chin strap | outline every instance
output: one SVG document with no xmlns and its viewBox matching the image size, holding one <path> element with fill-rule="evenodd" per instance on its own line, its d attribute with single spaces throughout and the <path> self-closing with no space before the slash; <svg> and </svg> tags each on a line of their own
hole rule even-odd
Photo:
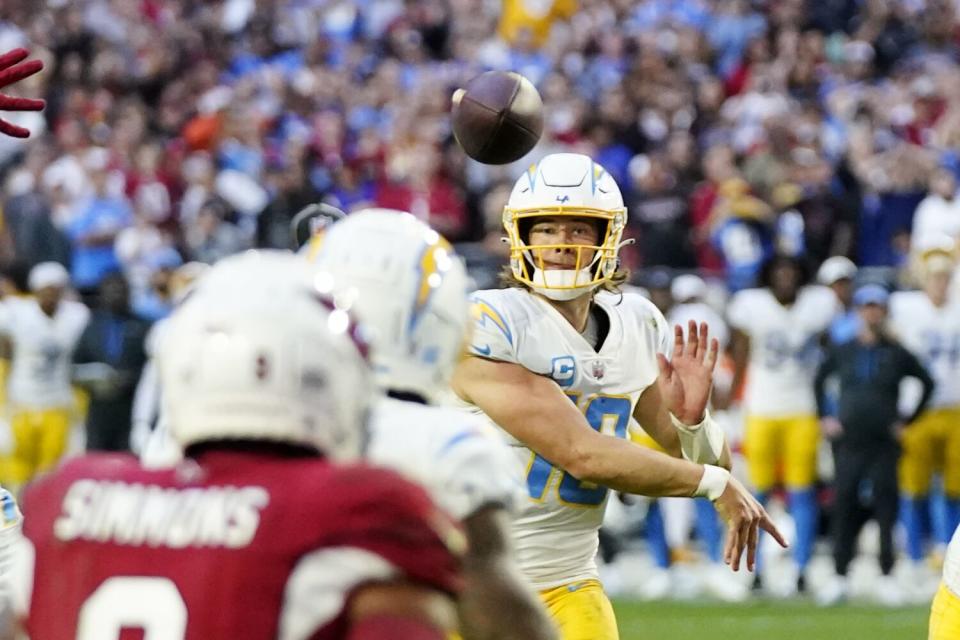
<svg viewBox="0 0 960 640">
<path fill-rule="evenodd" d="M 572 300 L 595 289 L 601 283 L 595 282 L 576 286 L 572 284 L 567 284 L 565 280 L 577 281 L 578 277 L 582 276 L 586 279 L 592 279 L 592 275 L 588 268 L 579 270 L 545 271 L 535 268 L 532 280 L 531 288 L 538 293 L 552 300 L 561 301 Z"/>
</svg>

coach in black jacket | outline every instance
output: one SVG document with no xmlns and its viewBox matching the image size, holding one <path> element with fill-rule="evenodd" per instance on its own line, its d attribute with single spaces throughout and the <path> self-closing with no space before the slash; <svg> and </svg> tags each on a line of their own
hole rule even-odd
<svg viewBox="0 0 960 640">
<path fill-rule="evenodd" d="M 880 527 L 880 564 L 884 576 L 889 576 L 895 561 L 892 534 L 898 508 L 897 469 L 900 435 L 925 409 L 933 390 L 934 382 L 918 359 L 885 332 L 888 292 L 881 285 L 871 284 L 859 288 L 853 297 L 860 319 L 860 328 L 856 338 L 844 344 L 832 347 L 816 375 L 815 388 L 824 434 L 835 440 L 834 453 L 836 471 L 833 528 L 835 569 L 840 578 L 846 575 L 859 531 L 872 512 Z M 898 409 L 900 382 L 907 377 L 918 378 L 923 384 L 922 398 L 911 415 L 902 417 Z M 823 401 L 826 379 L 835 375 L 839 382 L 838 416 L 826 416 Z"/>
</svg>

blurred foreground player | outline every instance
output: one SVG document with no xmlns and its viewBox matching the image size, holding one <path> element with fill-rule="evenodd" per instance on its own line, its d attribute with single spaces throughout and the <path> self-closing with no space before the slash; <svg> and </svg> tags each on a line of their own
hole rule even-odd
<svg viewBox="0 0 960 640">
<path fill-rule="evenodd" d="M 32 640 L 121 638 L 125 629 L 153 639 L 423 639 L 440 640 L 453 622 L 450 595 L 458 590 L 458 560 L 450 547 L 463 547 L 462 535 L 419 489 L 390 472 L 337 463 L 359 457 L 366 437 L 363 425 L 368 406 L 369 373 L 348 314 L 333 309 L 317 291 L 302 260 L 288 254 L 258 252 L 227 259 L 215 266 L 172 318 L 160 362 L 170 429 L 185 449 L 186 458 L 176 467 L 158 471 L 143 470 L 132 457 L 118 454 L 89 456 L 73 461 L 30 488 L 23 507 L 27 513 L 15 601 L 27 615 L 26 628 Z"/>
<path fill-rule="evenodd" d="M 462 262 L 444 238 L 408 213 L 382 209 L 359 211 L 329 228 L 313 262 L 318 268 L 317 283 L 325 282 L 346 296 L 370 337 L 375 381 L 384 395 L 374 406 L 368 459 L 405 473 L 426 487 L 438 504 L 463 523 L 470 546 L 465 561 L 466 586 L 460 598 L 461 633 L 469 640 L 484 638 L 503 640 L 543 640 L 556 637 L 548 616 L 515 566 L 508 538 L 508 511 L 522 494 L 521 470 L 499 435 L 482 421 L 459 410 L 437 406 L 448 386 L 455 364 L 464 349 L 469 320 L 468 277 Z"/>
</svg>

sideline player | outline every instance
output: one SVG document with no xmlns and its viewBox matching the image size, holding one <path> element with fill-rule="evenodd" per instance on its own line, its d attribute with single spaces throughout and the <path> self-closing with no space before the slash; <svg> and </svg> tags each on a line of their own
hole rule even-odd
<svg viewBox="0 0 960 640">
<path fill-rule="evenodd" d="M 778 468 L 783 468 L 782 481 L 787 491 L 790 512 L 796 524 L 796 543 L 793 548 L 796 571 L 795 589 L 801 592 L 806 590 L 805 569 L 812 555 L 816 532 L 817 510 L 815 490 L 817 450 L 820 436 L 813 382 L 817 366 L 818 340 L 836 315 L 837 303 L 834 294 L 823 286 L 805 286 L 803 267 L 796 258 L 780 255 L 767 262 L 761 273 L 761 287 L 738 292 L 729 303 L 727 313 L 733 332 L 731 348 L 735 366 L 733 389 L 737 389 L 748 372 L 744 397 L 745 428 L 744 445 L 750 481 L 764 502 L 778 480 Z M 759 573 L 755 585 L 760 586 Z"/>
<path fill-rule="evenodd" d="M 74 412 L 75 400 L 70 380 L 72 354 L 89 320 L 89 310 L 82 303 L 63 299 L 70 275 L 60 263 L 46 262 L 35 266 L 28 276 L 28 286 L 34 296 L 22 298 L 8 297 L 0 306 L 0 333 L 11 356 L 7 398 L 10 407 L 13 448 L 8 461 L 4 485 L 16 492 L 36 474 L 51 469 L 66 452 Z"/>
<path fill-rule="evenodd" d="M 907 535 L 907 551 L 916 572 L 920 575 L 923 570 L 920 564 L 924 556 L 924 527 L 932 476 L 935 471 L 942 471 L 947 508 L 947 523 L 941 523 L 936 536 L 936 542 L 944 546 L 960 522 L 960 303 L 949 296 L 951 274 L 955 267 L 955 243 L 948 237 L 923 240 L 919 248 L 918 265 L 922 290 L 894 293 L 890 300 L 890 325 L 897 338 L 923 362 L 935 381 L 934 393 L 927 411 L 902 434 L 899 478 L 902 497 L 901 513 Z"/>
<path fill-rule="evenodd" d="M 318 268 L 317 283 L 333 287 L 334 298 L 350 305 L 370 337 L 375 382 L 384 395 L 376 404 L 372 415 L 369 460 L 403 472 L 427 488 L 438 505 L 463 523 L 469 541 L 465 565 L 466 586 L 459 600 L 464 637 L 527 640 L 555 638 L 555 631 L 543 608 L 516 569 L 509 544 L 508 511 L 523 493 L 521 470 L 496 432 L 483 422 L 459 410 L 436 406 L 447 389 L 454 366 L 464 349 L 469 320 L 468 277 L 462 262 L 443 237 L 408 213 L 382 209 L 359 211 L 328 228 L 312 262 Z"/>
<path fill-rule="evenodd" d="M 160 360 L 169 428 L 186 450 L 186 458 L 172 469 L 146 471 L 128 454 L 98 454 L 76 459 L 31 486 L 24 501 L 25 519 L 15 601 L 28 614 L 25 627 L 32 640 L 119 638 L 123 629 L 140 628 L 147 638 L 171 640 L 268 639 L 441 640 L 454 621 L 451 595 L 459 589 L 458 559 L 451 549 L 464 545 L 462 534 L 422 491 L 393 472 L 339 463 L 359 456 L 365 439 L 363 423 L 370 399 L 370 374 L 347 312 L 333 309 L 314 287 L 310 270 L 297 256 L 275 252 L 251 252 L 218 262 L 172 317 Z"/>
<path fill-rule="evenodd" d="M 539 591 L 565 640 L 607 640 L 619 637 L 612 608 L 599 583 L 594 559 L 609 489 L 653 496 L 708 496 L 729 524 L 725 559 L 736 570 L 746 547 L 748 568 L 753 568 L 758 526 L 781 538 L 764 510 L 721 464 L 729 465 L 729 454 L 717 425 L 705 414 L 717 352 L 716 341 L 708 349 L 706 324 L 691 330 L 685 345 L 680 327 L 672 336 L 661 314 L 638 295 L 617 292 L 626 275 L 618 269 L 618 250 L 627 215 L 618 186 L 604 169 L 583 154 L 550 154 L 517 180 L 502 217 L 511 247 L 508 289 L 480 291 L 474 296 L 478 318 L 470 355 L 458 364 L 453 381 L 453 391 L 504 430 L 525 469 L 529 498 L 512 525 L 521 568 Z M 631 415 L 673 455 L 684 455 L 706 465 L 673 458 L 625 440 Z M 664 355 L 672 341 L 675 349 L 671 362 Z"/>
</svg>

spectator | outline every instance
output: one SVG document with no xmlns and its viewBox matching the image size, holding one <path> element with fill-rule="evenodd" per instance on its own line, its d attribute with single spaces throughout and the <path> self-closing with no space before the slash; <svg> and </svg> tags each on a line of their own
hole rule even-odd
<svg viewBox="0 0 960 640">
<path fill-rule="evenodd" d="M 833 533 L 835 577 L 816 597 L 821 604 L 835 604 L 845 599 L 849 592 L 847 576 L 860 529 L 871 513 L 880 526 L 880 563 L 882 576 L 876 585 L 876 596 L 885 606 L 900 606 L 904 601 L 904 592 L 892 576 L 895 559 L 893 532 L 898 510 L 897 467 L 900 450 L 898 441 L 923 413 L 933 393 L 934 382 L 917 358 L 888 335 L 886 328 L 888 293 L 881 285 L 867 284 L 856 291 L 853 301 L 861 320 L 856 338 L 842 345 L 832 347 L 817 372 L 814 384 L 817 399 L 824 398 L 826 379 L 835 374 L 839 380 L 839 396 L 837 417 L 829 416 L 821 400 L 819 410 L 823 433 L 837 443 L 834 449 L 836 475 L 833 511 Z M 918 378 L 923 384 L 922 397 L 910 415 L 901 415 L 898 406 L 901 384 L 906 377 Z"/>
<path fill-rule="evenodd" d="M 710 242 L 711 230 L 711 215 L 719 194 L 720 185 L 726 181 L 738 177 L 733 149 L 723 143 L 708 147 L 703 157 L 702 166 L 703 180 L 694 187 L 690 196 L 690 213 L 692 229 L 692 239 L 697 258 L 697 266 L 703 270 L 719 273 L 723 267 L 723 262 Z"/>
<path fill-rule="evenodd" d="M 128 284 L 122 274 L 115 272 L 104 277 L 99 285 L 97 305 L 94 309 L 89 323 L 79 340 L 73 359 L 80 372 L 79 377 L 91 396 L 86 420 L 87 450 L 128 451 L 133 398 L 139 377 L 146 360 L 144 344 L 150 323 L 135 317 L 130 309 Z"/>
<path fill-rule="evenodd" d="M 846 255 L 852 252 L 856 215 L 832 190 L 832 168 L 815 150 L 808 148 L 796 148 L 791 154 L 790 178 L 793 184 L 797 185 L 800 194 L 796 202 L 790 204 L 791 208 L 799 213 L 803 224 L 803 253 L 809 265 L 814 268 L 832 255 Z"/>
<path fill-rule="evenodd" d="M 465 204 L 457 186 L 443 172 L 439 164 L 439 151 L 425 146 L 411 148 L 394 147 L 388 160 L 386 177 L 378 183 L 375 197 L 377 206 L 409 212 L 426 222 L 451 241 L 461 240 L 468 231 Z"/>
<path fill-rule="evenodd" d="M 502 226 L 503 211 L 513 186 L 507 182 L 502 182 L 494 185 L 483 195 L 480 208 L 483 215 L 484 235 L 480 242 L 460 244 L 457 251 L 465 261 L 469 271 L 475 282 L 477 289 L 495 288 L 499 287 L 499 275 L 510 259 L 510 246 L 503 241 L 504 234 Z"/>
<path fill-rule="evenodd" d="M 117 234 L 133 222 L 133 213 L 125 196 L 112 194 L 108 186 L 109 173 L 107 165 L 107 150 L 96 149 L 89 152 L 86 158 L 86 164 L 93 191 L 91 197 L 79 204 L 77 213 L 66 228 L 72 244 L 72 279 L 75 286 L 84 294 L 91 294 L 105 275 L 121 267 L 114 248 Z"/>
<path fill-rule="evenodd" d="M 196 224 L 187 230 L 185 241 L 188 249 L 194 261 L 212 264 L 221 258 L 249 247 L 250 245 L 239 228 L 226 220 L 229 213 L 228 205 L 218 197 L 210 200 L 202 206 L 197 215 Z"/>
<path fill-rule="evenodd" d="M 765 202 L 749 193 L 749 185 L 741 178 L 732 178 L 721 184 L 718 190 L 718 196 L 711 211 L 711 240 L 723 263 L 728 287 L 733 292 L 754 286 L 764 263 L 772 254 L 774 247 L 772 223 L 772 210 Z"/>
<path fill-rule="evenodd" d="M 642 262 L 646 266 L 663 266 L 679 269 L 688 269 L 695 266 L 690 233 L 688 202 L 687 195 L 681 188 L 676 174 L 661 156 L 637 156 L 630 164 L 635 190 L 638 195 L 629 208 L 632 218 L 631 223 L 637 231 Z"/>
<path fill-rule="evenodd" d="M 289 246 L 289 227 L 294 215 L 306 206 L 320 200 L 321 195 L 307 179 L 299 160 L 293 160 L 289 165 L 272 173 L 273 183 L 275 193 L 270 203 L 257 218 L 257 230 L 256 243 L 258 247 L 285 248 Z"/>
<path fill-rule="evenodd" d="M 52 222 L 49 201 L 35 185 L 36 175 L 26 170 L 9 175 L 7 180 L 6 199 L 2 207 L 4 228 L 8 231 L 12 245 L 13 258 L 23 262 L 31 267 L 42 262 L 52 261 L 69 266 L 70 258 L 70 241 Z"/>
</svg>

